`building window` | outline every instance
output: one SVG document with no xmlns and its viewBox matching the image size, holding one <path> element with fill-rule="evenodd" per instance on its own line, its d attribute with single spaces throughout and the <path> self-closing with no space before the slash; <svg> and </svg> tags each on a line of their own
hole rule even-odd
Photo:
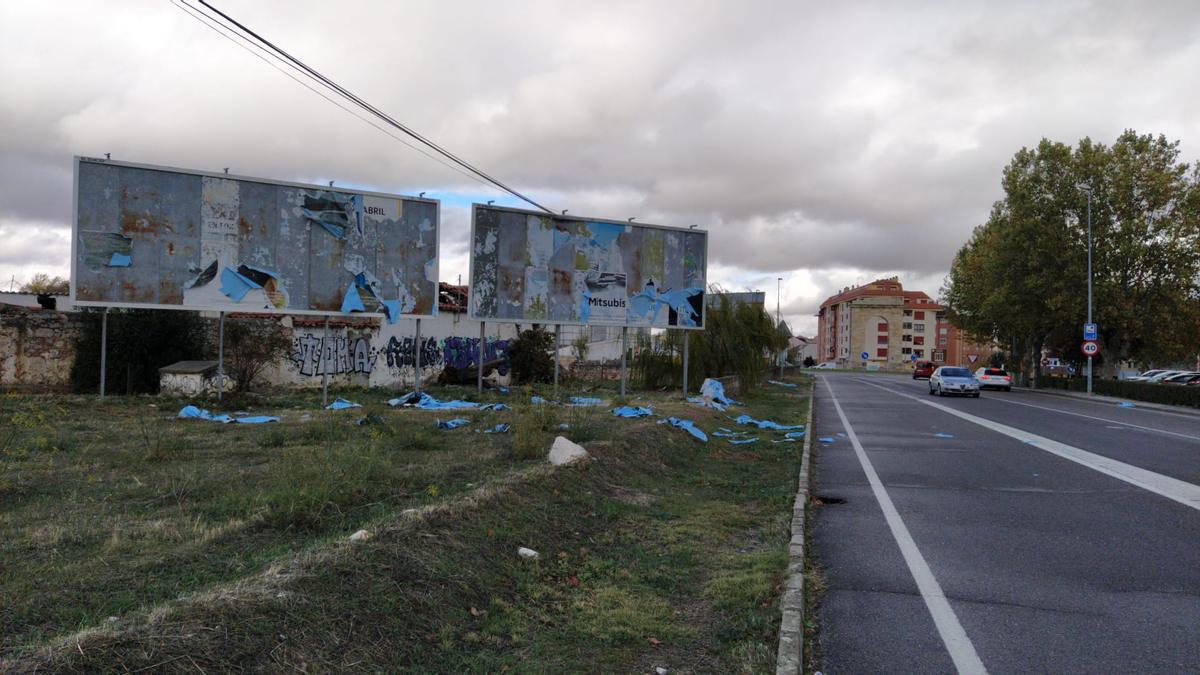
<svg viewBox="0 0 1200 675">
<path fill-rule="evenodd" d="M 881 322 L 877 324 L 877 332 L 888 332 L 888 324 L 885 322 Z"/>
<path fill-rule="evenodd" d="M 914 323 L 913 328 L 914 332 L 921 332 L 921 333 L 925 332 L 925 325 L 922 323 Z"/>
<path fill-rule="evenodd" d="M 912 335 L 907 334 L 903 334 L 905 335 L 902 335 L 902 341 L 905 342 L 911 342 L 912 340 Z"/>
<path fill-rule="evenodd" d="M 877 336 L 877 344 L 885 344 L 885 346 L 888 342 L 888 336 L 886 335 L 881 335 Z"/>
<path fill-rule="evenodd" d="M 923 345 L 924 343 L 924 337 L 922 336 L 915 336 L 913 342 L 916 345 Z"/>
<path fill-rule="evenodd" d="M 919 320 L 924 320 L 925 316 L 925 312 L 923 311 L 916 311 L 914 317 L 914 319 Z"/>
<path fill-rule="evenodd" d="M 939 333 L 942 335 L 947 335 L 948 333 L 948 328 L 944 327 L 939 328 Z"/>
<path fill-rule="evenodd" d="M 913 326 L 914 325 L 910 322 L 906 322 L 902 323 L 902 329 L 905 330 L 911 330 Z"/>
<path fill-rule="evenodd" d="M 945 312 L 943 311 L 938 311 L 935 316 L 938 321 L 940 321 L 944 320 L 945 316 Z"/>
<path fill-rule="evenodd" d="M 888 354 L 888 348 L 877 348 L 877 357 L 886 358 Z"/>
<path fill-rule="evenodd" d="M 924 350 L 922 349 L 914 349 L 913 352 L 918 359 L 924 358 Z"/>
<path fill-rule="evenodd" d="M 907 347 L 903 347 L 902 350 L 902 355 L 908 355 L 912 352 L 911 348 Z"/>
<path fill-rule="evenodd" d="M 938 341 L 938 345 L 943 347 L 947 345 L 947 338 L 943 337 L 939 337 Z"/>
</svg>

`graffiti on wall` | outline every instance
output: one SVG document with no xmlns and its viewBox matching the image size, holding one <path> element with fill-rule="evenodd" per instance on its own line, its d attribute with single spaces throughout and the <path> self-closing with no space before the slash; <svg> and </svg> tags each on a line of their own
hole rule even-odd
<svg viewBox="0 0 1200 675">
<path fill-rule="evenodd" d="M 322 337 L 307 333 L 295 338 L 293 342 L 294 348 L 290 359 L 302 375 L 310 376 L 328 374 L 341 374 L 346 373 L 369 374 L 374 366 L 376 356 L 373 352 L 368 337 L 330 336 L 327 341 Z"/>
<path fill-rule="evenodd" d="M 389 369 L 394 371 L 415 366 L 417 342 L 411 337 L 390 337 L 386 345 L 380 348 L 373 348 L 368 337 L 329 336 L 327 345 L 323 336 L 307 333 L 294 337 L 290 361 L 301 375 L 310 376 L 345 374 L 370 374 L 380 357 Z M 430 337 L 420 340 L 420 359 L 423 367 L 449 366 L 460 369 L 477 365 L 479 338 L 451 337 L 443 339 Z M 504 357 L 510 341 L 485 338 L 484 363 Z"/>
</svg>

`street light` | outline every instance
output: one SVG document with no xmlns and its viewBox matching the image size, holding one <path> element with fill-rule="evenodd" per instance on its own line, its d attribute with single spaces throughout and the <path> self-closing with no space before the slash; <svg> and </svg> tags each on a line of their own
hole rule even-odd
<svg viewBox="0 0 1200 675">
<path fill-rule="evenodd" d="M 1092 253 L 1092 234 L 1091 211 L 1092 191 L 1090 187 L 1080 186 L 1087 193 L 1087 217 L 1088 239 L 1087 284 L 1088 301 L 1087 323 L 1093 323 Z M 1091 395 L 1093 391 L 1093 355 L 1087 355 L 1087 394 Z"/>
</svg>

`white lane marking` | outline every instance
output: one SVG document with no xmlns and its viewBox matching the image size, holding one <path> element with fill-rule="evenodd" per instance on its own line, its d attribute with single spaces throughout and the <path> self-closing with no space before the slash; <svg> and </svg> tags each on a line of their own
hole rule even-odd
<svg viewBox="0 0 1200 675">
<path fill-rule="evenodd" d="M 1195 441 L 1200 441 L 1200 437 L 1131 423 L 1127 422 L 1094 416 L 1081 413 L 1014 401 L 1007 398 L 1000 398 L 988 396 L 988 401 L 999 401 L 1014 405 L 1023 406 L 1056 413 L 1075 416 L 1122 426 L 1128 428 L 1132 428 L 1149 432 L 1169 435 Z M 860 378 L 855 378 L 856 381 L 871 384 L 867 380 Z"/>
<path fill-rule="evenodd" d="M 868 480 L 875 497 L 880 505 L 890 530 L 915 581 L 958 673 L 983 673 L 987 672 L 931 570 L 895 507 L 846 416 L 827 378 L 821 376 L 822 380 L 829 392 L 831 399 Z"/>
<path fill-rule="evenodd" d="M 1157 494 L 1200 511 L 1200 486 L 1147 470 L 1016 428 L 954 409 L 949 407 L 860 379 L 865 384 L 934 408 L 1005 435 L 1102 473 Z"/>
</svg>

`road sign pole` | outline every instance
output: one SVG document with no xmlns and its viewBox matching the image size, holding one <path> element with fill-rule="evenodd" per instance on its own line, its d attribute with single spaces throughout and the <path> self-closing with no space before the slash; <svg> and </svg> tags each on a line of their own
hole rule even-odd
<svg viewBox="0 0 1200 675">
<path fill-rule="evenodd" d="M 1087 320 L 1090 325 L 1093 322 L 1092 263 L 1092 237 L 1091 204 L 1092 193 L 1090 187 L 1087 191 L 1088 198 L 1087 204 L 1088 244 L 1088 316 Z M 1093 394 L 1093 371 L 1092 367 L 1093 359 L 1090 355 L 1088 358 L 1087 381 L 1087 395 Z"/>
</svg>

